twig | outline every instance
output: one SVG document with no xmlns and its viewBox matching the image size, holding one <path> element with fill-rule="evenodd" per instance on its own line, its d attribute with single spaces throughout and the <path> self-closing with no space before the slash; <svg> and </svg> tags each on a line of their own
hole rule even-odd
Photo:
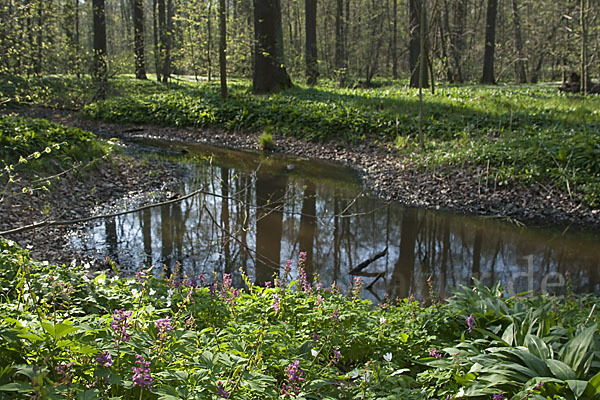
<svg viewBox="0 0 600 400">
<path fill-rule="evenodd" d="M 179 202 L 196 195 L 200 193 L 213 194 L 200 189 L 181 197 L 162 202 L 147 205 L 137 208 L 116 213 L 106 214 L 71 220 L 54 220 L 39 222 L 5 231 L 0 231 L 0 236 L 17 233 L 38 228 L 50 226 L 58 226 L 71 225 L 99 219 L 116 217 L 152 208 Z"/>
<path fill-rule="evenodd" d="M 387 246 L 384 250 L 374 255 L 368 259 L 364 261 L 359 264 L 349 272 L 349 274 L 354 275 L 356 274 L 378 259 L 385 256 L 387 254 L 388 248 Z"/>
</svg>

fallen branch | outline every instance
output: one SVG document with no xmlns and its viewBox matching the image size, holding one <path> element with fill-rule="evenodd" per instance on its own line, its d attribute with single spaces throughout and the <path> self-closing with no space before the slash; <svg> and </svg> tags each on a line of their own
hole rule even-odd
<svg viewBox="0 0 600 400">
<path fill-rule="evenodd" d="M 137 208 L 116 213 L 106 214 L 71 220 L 54 220 L 39 222 L 5 231 L 0 231 L 0 236 L 18 233 L 29 230 L 51 226 L 60 226 L 77 224 L 99 219 L 116 217 L 152 208 L 179 202 L 196 195 L 200 193 L 213 194 L 200 189 L 181 197 L 157 203 L 147 205 Z"/>
<path fill-rule="evenodd" d="M 378 259 L 385 256 L 387 254 L 388 248 L 387 246 L 384 250 L 379 253 L 376 254 L 368 259 L 364 261 L 359 264 L 348 273 L 351 275 L 355 275 L 359 272 Z"/>
</svg>

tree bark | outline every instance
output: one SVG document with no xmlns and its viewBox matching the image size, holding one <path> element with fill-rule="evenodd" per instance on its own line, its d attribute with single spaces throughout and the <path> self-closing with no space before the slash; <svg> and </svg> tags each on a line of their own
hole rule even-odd
<svg viewBox="0 0 600 400">
<path fill-rule="evenodd" d="M 496 83 L 494 75 L 494 63 L 496 24 L 498 4 L 498 0 L 488 0 L 486 15 L 485 49 L 484 53 L 483 72 L 481 80 L 481 84 L 494 84 Z"/>
<path fill-rule="evenodd" d="M 343 0 L 336 0 L 335 30 L 335 69 L 340 81 L 340 85 L 344 85 L 346 69 L 345 56 L 344 34 L 345 30 L 344 17 L 344 4 Z"/>
<path fill-rule="evenodd" d="M 275 92 L 283 90 L 292 86 L 291 80 L 284 66 L 284 60 L 283 37 L 281 19 L 281 11 L 280 0 L 254 0 L 254 34 L 255 38 L 254 59 L 253 84 L 253 92 L 257 94 Z"/>
<path fill-rule="evenodd" d="M 515 43 L 517 50 L 518 59 L 516 63 L 516 73 L 518 82 L 522 84 L 527 83 L 526 64 L 526 59 L 523 50 L 523 43 L 521 30 L 519 8 L 518 4 L 518 0 L 512 0 L 512 6 L 513 22 L 515 38 Z"/>
<path fill-rule="evenodd" d="M 317 66 L 317 60 L 318 56 L 317 51 L 317 0 L 305 0 L 305 18 L 306 40 L 306 67 L 307 85 L 316 85 L 319 74 Z"/>
<path fill-rule="evenodd" d="M 227 72 L 226 49 L 226 7 L 225 0 L 219 0 L 219 26 L 220 30 L 219 53 L 220 79 L 221 98 L 225 98 L 228 96 L 227 79 Z"/>
<path fill-rule="evenodd" d="M 158 18 L 158 35 L 159 43 L 158 41 L 159 57 L 159 66 L 161 78 L 161 81 L 165 82 L 168 81 L 166 66 L 167 40 L 166 13 L 166 7 L 165 0 L 157 0 Z"/>
<path fill-rule="evenodd" d="M 162 77 L 161 74 L 162 70 L 161 63 L 161 56 L 160 54 L 161 50 L 160 41 L 159 22 L 158 24 L 159 17 L 157 12 L 158 6 L 158 0 L 153 0 L 153 28 L 154 50 L 154 57 L 156 74 L 156 78 L 159 83 Z"/>
<path fill-rule="evenodd" d="M 397 48 L 398 44 L 397 39 L 397 0 L 393 0 L 392 17 L 392 46 L 391 50 L 392 62 L 392 76 L 394 80 L 398 79 L 398 57 Z"/>
<path fill-rule="evenodd" d="M 421 46 L 421 41 L 426 39 L 421 37 L 421 32 L 426 32 L 426 29 L 421 29 L 421 9 L 425 14 L 424 1 L 426 0 L 409 0 L 410 23 L 409 28 L 409 64 L 411 72 L 410 86 L 414 88 L 420 87 L 426 87 L 429 85 L 427 76 L 424 76 L 422 80 L 420 78 L 420 57 L 421 48 L 425 48 L 424 44 Z M 426 21 L 426 14 L 423 15 L 423 20 Z"/>
<path fill-rule="evenodd" d="M 135 63 L 135 70 L 136 78 L 142 80 L 147 79 L 146 74 L 144 46 L 144 17 L 143 0 L 134 0 L 133 14 L 134 24 L 134 41 Z"/>
<path fill-rule="evenodd" d="M 92 4 L 93 10 L 93 28 L 94 36 L 93 40 L 94 48 L 94 64 L 93 73 L 96 86 L 96 98 L 103 99 L 106 97 L 106 88 L 108 79 L 107 58 L 106 24 L 105 15 L 105 4 L 104 0 L 93 0 Z"/>
<path fill-rule="evenodd" d="M 581 37 L 581 86 L 580 90 L 583 95 L 587 94 L 588 88 L 587 51 L 587 35 L 586 14 L 587 4 L 586 0 L 580 0 L 580 15 Z"/>
<path fill-rule="evenodd" d="M 165 25 L 166 29 L 165 38 L 166 38 L 165 45 L 165 54 L 163 74 L 163 82 L 167 83 L 170 77 L 171 73 L 171 56 L 173 32 L 173 13 L 174 15 L 173 0 L 167 0 L 166 9 L 166 18 Z"/>
</svg>

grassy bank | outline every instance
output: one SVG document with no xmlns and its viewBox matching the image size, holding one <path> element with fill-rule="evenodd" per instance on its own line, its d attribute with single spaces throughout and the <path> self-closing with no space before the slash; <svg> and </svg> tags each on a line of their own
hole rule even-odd
<svg viewBox="0 0 600 400">
<path fill-rule="evenodd" d="M 308 140 L 358 144 L 375 142 L 393 147 L 409 166 L 450 174 L 459 169 L 467 169 L 477 182 L 493 183 L 495 188 L 515 183 L 526 185 L 536 182 L 548 188 L 565 192 L 573 196 L 583 196 L 588 204 L 597 207 L 600 203 L 600 96 L 583 97 L 561 94 L 553 85 L 521 86 L 440 86 L 434 95 L 425 90 L 425 117 L 424 128 L 427 149 L 423 153 L 417 147 L 419 105 L 417 91 L 400 83 L 382 82 L 378 89 L 340 89 L 326 85 L 315 88 L 297 87 L 276 95 L 256 97 L 250 93 L 250 83 L 242 81 L 230 83 L 230 98 L 221 100 L 216 84 L 181 81 L 165 86 L 149 81 L 142 82 L 123 77 L 111 81 L 108 100 L 95 102 L 81 98 L 73 80 L 54 78 L 20 81 L 13 79 L 0 85 L 0 97 L 15 99 L 15 93 L 32 93 L 29 97 L 33 103 L 61 103 L 60 99 L 70 94 L 85 106 L 84 113 L 90 117 L 111 121 L 252 131 L 266 131 Z"/>
<path fill-rule="evenodd" d="M 167 276 L 156 270 L 141 271 L 135 278 L 110 277 L 103 273 L 92 273 L 83 267 L 42 265 L 7 241 L 0 241 L 0 363 L 0 392 L 3 398 L 106 398 L 185 399 L 234 398 L 238 399 L 299 398 L 443 399 L 464 396 L 477 399 L 552 399 L 600 399 L 600 344 L 598 338 L 599 311 L 591 309 L 600 299 L 590 296 L 562 299 L 539 295 L 506 299 L 500 287 L 489 289 L 479 284 L 473 289 L 464 288 L 446 303 L 425 306 L 413 301 L 388 299 L 376 306 L 360 299 L 360 281 L 348 294 L 301 280 L 302 260 L 291 262 L 293 274 L 285 273 L 267 289 L 254 286 L 248 281 L 246 290 L 233 289 L 229 277 L 187 277 L 177 273 Z"/>
</svg>

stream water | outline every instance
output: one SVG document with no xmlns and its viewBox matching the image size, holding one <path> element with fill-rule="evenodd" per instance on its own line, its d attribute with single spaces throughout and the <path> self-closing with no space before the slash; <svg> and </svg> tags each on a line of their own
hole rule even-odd
<svg viewBox="0 0 600 400">
<path fill-rule="evenodd" d="M 501 280 L 510 294 L 530 290 L 561 294 L 567 291 L 600 293 L 600 233 L 562 227 L 526 228 L 492 218 L 473 217 L 406 207 L 381 201 L 361 192 L 360 182 L 352 170 L 331 163 L 204 146 L 145 140 L 134 144 L 136 151 L 182 163 L 186 172 L 177 191 L 183 194 L 202 189 L 201 193 L 179 202 L 97 222 L 80 234 L 73 234 L 70 241 L 78 250 L 101 258 L 110 257 L 127 273 L 151 266 L 179 271 L 183 275 L 194 278 L 203 273 L 210 282 L 215 274 L 231 273 L 235 284 L 242 285 L 240 267 L 258 285 L 272 280 L 273 274 L 283 270 L 286 260 L 294 260 L 292 274 L 297 275 L 297 261 L 300 251 L 306 252 L 306 269 L 309 279 L 317 276 L 326 287 L 334 282 L 347 289 L 356 276 L 364 281 L 364 297 L 379 302 L 385 295 L 423 299 L 431 292 L 440 297 L 445 297 L 461 284 L 469 284 L 474 276 L 488 285 Z M 387 249 L 385 254 L 358 272 L 350 273 L 355 267 Z"/>
</svg>

